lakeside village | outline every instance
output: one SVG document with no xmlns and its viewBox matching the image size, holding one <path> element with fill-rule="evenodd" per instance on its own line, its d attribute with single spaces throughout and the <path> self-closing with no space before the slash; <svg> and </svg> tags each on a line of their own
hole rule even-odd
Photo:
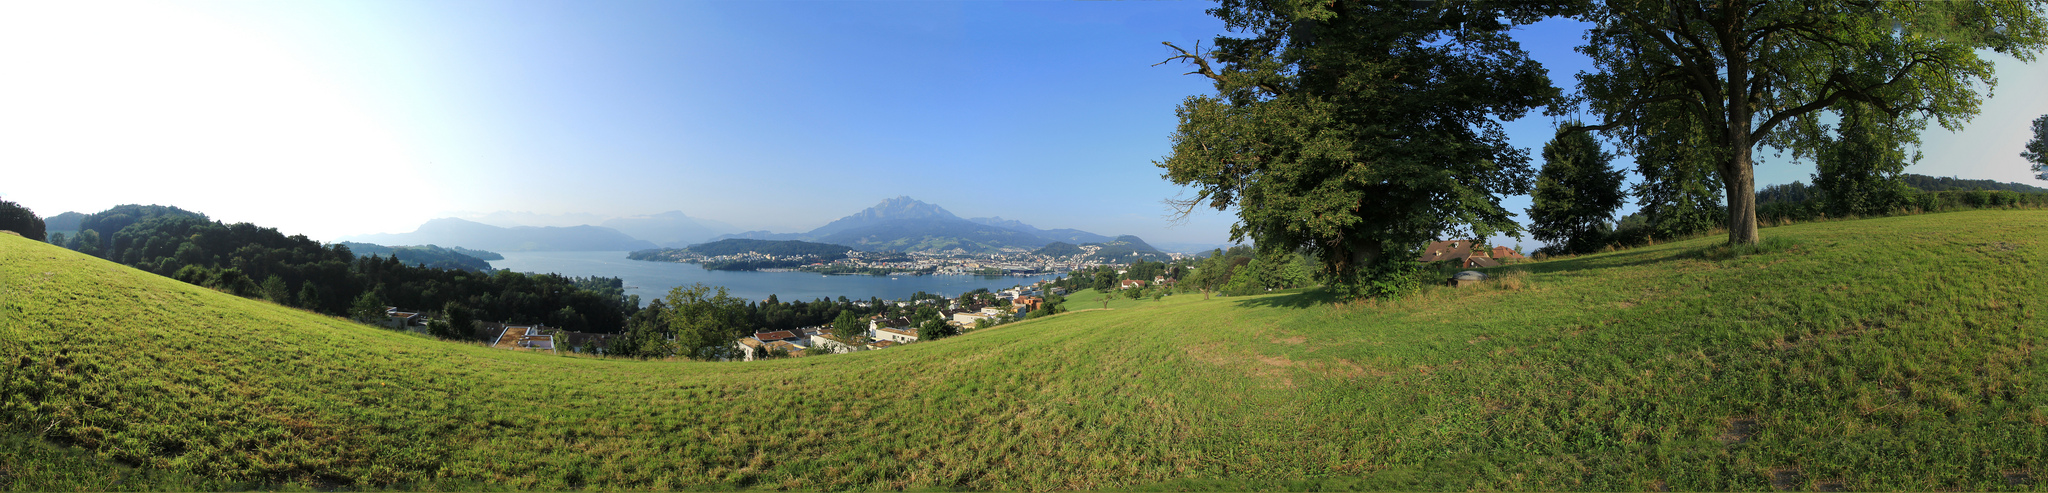
<svg viewBox="0 0 2048 493">
<path fill-rule="evenodd" d="M 805 261 L 804 268 L 816 269 L 834 265 L 918 275 L 977 275 L 997 269 L 1010 274 L 1034 275 L 1052 272 L 1076 274 L 996 291 L 980 289 L 951 298 L 920 292 L 909 300 L 839 300 L 871 315 L 858 316 L 848 310 L 831 323 L 780 330 L 761 330 L 732 340 L 715 360 L 734 361 L 833 354 L 882 349 L 983 329 L 1015 321 L 1060 313 L 1069 287 L 1120 292 L 1133 298 L 1162 296 L 1166 292 L 1201 288 L 1181 285 L 1176 278 L 1204 267 L 1230 272 L 1239 271 L 1248 263 L 1232 259 L 1198 258 L 1177 255 L 1173 262 L 1137 262 L 1118 264 L 1088 261 L 1085 254 L 1062 260 L 1027 254 L 974 256 L 911 254 L 868 254 L 848 251 L 847 258 L 824 262 L 809 258 L 748 253 L 718 257 L 698 257 L 698 261 Z M 546 326 L 475 322 L 473 329 L 477 338 L 493 348 L 608 355 L 613 344 L 627 334 L 564 331 Z M 1461 269 L 1493 267 L 1527 259 L 1521 253 L 1504 246 L 1487 246 L 1478 240 L 1431 241 L 1416 260 Z M 426 333 L 426 314 L 387 306 L 383 326 Z M 1470 285 L 1474 281 L 1461 273 L 1447 282 L 1454 287 Z M 1224 285 L 1227 281 L 1210 279 L 1210 288 Z M 1244 277 L 1275 277 L 1267 273 Z"/>
<path fill-rule="evenodd" d="M 752 270 L 766 272 L 812 272 L 830 275 L 933 275 L 1032 276 L 1064 273 L 1107 266 L 1120 267 L 1129 265 L 1131 261 L 1104 261 L 1098 259 L 1099 245 L 1078 245 L 1076 255 L 1055 256 L 1023 252 L 985 254 L 910 252 L 867 252 L 852 250 L 832 255 L 801 254 L 797 255 L 779 255 L 750 251 L 724 255 L 703 255 L 680 249 L 646 253 L 632 257 L 637 260 L 696 263 L 710 270 Z M 1160 254 L 1172 261 L 1187 258 L 1186 253 Z"/>
<path fill-rule="evenodd" d="M 910 300 L 850 300 L 846 303 L 879 313 L 823 325 L 758 332 L 733 340 L 731 356 L 721 359 L 745 361 L 883 349 L 1055 313 L 1068 290 L 1048 279 L 999 291 L 975 290 L 955 299 L 921 293 Z M 537 324 L 520 325 L 480 322 L 475 327 L 476 336 L 497 349 L 606 354 L 611 343 L 627 334 L 572 332 Z M 387 306 L 381 326 L 428 334 L 428 314 Z M 1143 288 L 1153 284 L 1174 285 L 1174 280 L 1159 276 L 1152 282 L 1129 280 L 1120 282 L 1121 289 Z"/>
</svg>

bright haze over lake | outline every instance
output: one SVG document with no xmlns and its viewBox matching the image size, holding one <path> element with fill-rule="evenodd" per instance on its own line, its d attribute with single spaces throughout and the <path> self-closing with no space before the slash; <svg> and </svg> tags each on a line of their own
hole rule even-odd
<svg viewBox="0 0 2048 493">
<path fill-rule="evenodd" d="M 904 276 L 824 275 L 803 272 L 708 271 L 696 264 L 629 260 L 626 252 L 559 252 L 503 252 L 504 259 L 489 262 L 494 268 L 528 273 L 551 273 L 579 277 L 620 277 L 627 287 L 626 295 L 640 295 L 642 304 L 665 295 L 674 287 L 697 283 L 725 287 L 732 296 L 753 301 L 765 300 L 771 293 L 784 302 L 822 298 L 833 299 L 843 296 L 857 301 L 874 297 L 886 300 L 907 298 L 919 291 L 951 297 L 979 288 L 997 290 L 1054 276 Z"/>
</svg>

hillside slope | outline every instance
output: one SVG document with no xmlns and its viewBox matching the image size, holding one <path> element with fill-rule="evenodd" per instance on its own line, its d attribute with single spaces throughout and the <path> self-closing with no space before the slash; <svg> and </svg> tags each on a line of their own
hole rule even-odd
<svg viewBox="0 0 2048 493">
<path fill-rule="evenodd" d="M 200 289 L 21 238 L 0 238 L 0 380 L 1 416 L 12 434 L 38 434 L 201 490 L 247 484 L 670 488 L 709 483 L 752 488 L 890 489 L 914 487 L 1045 490 L 1122 487 L 1593 490 L 2034 489 L 2048 470 L 2047 314 L 2048 212 L 1983 211 L 1768 228 L 1780 250 L 1734 256 L 1705 239 L 1534 264 L 1493 287 L 1430 290 L 1399 302 L 1327 304 L 1314 292 L 1203 300 L 1199 294 L 1133 301 L 883 351 L 752 363 L 635 362 L 544 356 L 427 340 Z M 0 453 L 0 470 L 36 471 L 41 455 Z M 64 478 L 94 489 L 140 488 L 147 480 L 112 485 L 80 473 Z M 1083 292 L 1068 301 L 1075 311 L 1101 307 L 1097 293 Z M 37 489 L 30 473 L 15 488 Z"/>
</svg>

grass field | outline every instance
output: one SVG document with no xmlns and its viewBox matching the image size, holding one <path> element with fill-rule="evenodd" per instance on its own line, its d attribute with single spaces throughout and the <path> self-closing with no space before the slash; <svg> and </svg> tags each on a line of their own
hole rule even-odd
<svg viewBox="0 0 2048 493">
<path fill-rule="evenodd" d="M 1771 227 L 1766 248 L 1733 250 L 1711 238 L 1497 269 L 1502 281 L 1471 289 L 1434 288 L 1400 301 L 1333 304 L 1314 291 L 1232 298 L 1177 295 L 1159 301 L 1114 299 L 1107 310 L 1080 311 L 882 351 L 746 363 L 639 362 L 551 356 L 440 342 L 205 290 L 20 238 L 0 236 L 0 415 L 9 431 L 0 444 L 0 486 L 16 490 L 99 490 L 365 487 L 408 489 L 1047 489 L 2042 490 L 2048 471 L 2047 313 L 2048 211 L 1982 211 Z M 1069 298 L 1075 311 L 1102 307 L 1086 291 Z"/>
</svg>

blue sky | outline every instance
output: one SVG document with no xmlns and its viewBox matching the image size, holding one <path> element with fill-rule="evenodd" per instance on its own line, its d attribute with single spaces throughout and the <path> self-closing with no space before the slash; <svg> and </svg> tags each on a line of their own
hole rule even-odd
<svg viewBox="0 0 2048 493">
<path fill-rule="evenodd" d="M 677 210 L 747 229 L 801 232 L 893 196 L 910 195 L 968 217 L 1000 215 L 1044 227 L 1139 235 L 1155 243 L 1225 242 L 1231 215 L 1210 211 L 1173 224 L 1162 201 L 1182 193 L 1151 163 L 1167 152 L 1175 105 L 1211 86 L 1177 66 L 1151 66 L 1169 55 L 1162 40 L 1188 45 L 1222 32 L 1202 1 L 1112 2 L 302 1 L 161 3 L 15 2 L 0 6 L 0 59 L 14 73 L 0 84 L 0 155 L 10 175 L 0 194 L 44 213 L 97 211 L 121 203 L 164 203 L 323 239 L 361 233 L 409 231 L 428 218 L 523 210 L 567 222 Z M 1931 130 L 1919 173 L 2021 182 L 2029 177 L 2018 155 L 2030 119 L 2048 112 L 2043 68 L 2001 62 L 1999 95 L 1964 133 Z M 1584 66 L 1576 25 L 1550 20 L 1519 35 L 1562 87 Z M 1535 150 L 1550 137 L 1552 120 L 1535 114 L 1508 126 L 1516 144 Z M 1758 166 L 1759 184 L 1806 180 L 1812 166 L 1780 159 Z M 1506 202 L 1519 213 L 1529 201 L 1515 196 Z"/>
</svg>

